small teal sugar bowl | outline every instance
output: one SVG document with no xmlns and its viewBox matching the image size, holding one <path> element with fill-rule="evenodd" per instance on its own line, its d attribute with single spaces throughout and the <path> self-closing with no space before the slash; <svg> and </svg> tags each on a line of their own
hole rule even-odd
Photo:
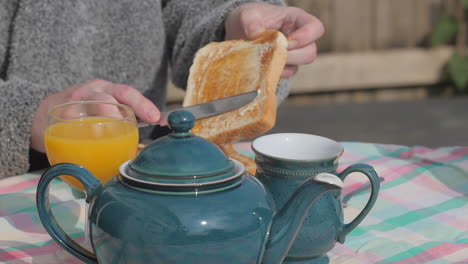
<svg viewBox="0 0 468 264">
<path fill-rule="evenodd" d="M 57 243 L 76 257 L 87 263 L 217 263 L 282 263 L 308 211 L 316 199 L 326 192 L 340 189 L 343 183 L 339 178 L 327 174 L 311 177 L 298 187 L 286 204 L 277 211 L 274 201 L 260 182 L 245 171 L 244 166 L 236 160 L 228 159 L 217 146 L 189 132 L 194 124 L 194 115 L 185 111 L 172 112 L 168 119 L 170 127 L 174 132 L 149 144 L 136 158 L 121 165 L 119 174 L 104 185 L 82 166 L 71 164 L 59 164 L 52 167 L 43 174 L 37 187 L 37 204 L 39 216 L 46 230 Z M 59 226 L 51 211 L 48 196 L 50 181 L 63 174 L 73 176 L 82 182 L 86 190 L 86 200 L 89 204 L 88 224 L 92 251 L 88 251 L 73 241 Z"/>
<path fill-rule="evenodd" d="M 344 219 L 341 195 L 341 190 L 326 193 L 320 197 L 306 215 L 302 225 L 285 259 L 284 264 L 328 264 L 329 260 L 326 254 L 335 246 L 336 242 L 344 243 L 346 235 L 359 225 L 371 210 L 377 199 L 380 187 L 378 175 L 372 166 L 360 163 L 352 164 L 340 173 L 337 172 L 338 162 L 345 149 L 337 142 L 327 138 L 315 135 L 298 133 L 279 133 L 266 135 L 254 140 L 252 144 L 252 148 L 256 155 L 257 177 L 271 194 L 277 206 L 281 207 L 289 203 L 289 198 L 303 182 L 317 175 L 335 175 L 344 181 L 347 177 L 357 172 L 364 174 L 370 182 L 371 193 L 368 201 L 360 213 L 349 223 L 344 223 Z"/>
</svg>

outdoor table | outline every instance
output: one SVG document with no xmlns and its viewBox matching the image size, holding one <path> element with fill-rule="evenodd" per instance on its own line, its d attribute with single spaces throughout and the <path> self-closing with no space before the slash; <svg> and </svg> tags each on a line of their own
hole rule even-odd
<svg viewBox="0 0 468 264">
<path fill-rule="evenodd" d="M 342 142 L 345 152 L 340 160 L 338 172 L 353 163 L 366 163 L 373 166 L 381 178 L 381 190 L 376 204 L 361 224 L 347 236 L 344 244 L 337 244 L 329 253 L 331 263 L 430 263 L 434 264 L 453 263 L 468 263 L 468 147 L 450 147 L 430 148 L 419 146 L 407 146 L 353 142 Z M 0 262 L 12 264 L 35 263 L 81 263 L 53 241 L 40 222 L 35 203 L 36 187 L 42 171 L 38 171 L 0 180 Z M 51 186 L 50 201 L 54 214 L 65 231 L 74 239 L 84 242 L 84 200 L 75 198 L 67 184 L 57 179 Z M 364 205 L 369 194 L 364 176 L 356 174 L 348 177 L 345 182 L 346 186 L 343 192 L 344 214 L 347 221 L 357 214 Z M 249 143 L 244 142 L 235 145 L 242 153 L 253 156 Z"/>
</svg>

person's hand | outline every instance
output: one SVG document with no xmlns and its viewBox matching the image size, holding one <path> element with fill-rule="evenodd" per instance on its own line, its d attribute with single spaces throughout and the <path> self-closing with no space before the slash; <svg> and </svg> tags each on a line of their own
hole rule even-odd
<svg viewBox="0 0 468 264">
<path fill-rule="evenodd" d="M 297 71 L 299 65 L 312 63 L 315 59 L 317 55 L 317 49 L 315 41 L 321 37 L 324 32 L 324 28 L 321 22 L 315 17 L 300 8 L 292 7 L 286 7 L 263 3 L 244 3 L 233 10 L 228 16 L 225 23 L 226 40 L 235 39 L 253 39 L 266 29 L 275 29 L 281 31 L 288 39 L 288 51 L 287 64 L 282 74 L 282 78 L 288 78 L 293 76 Z"/>
<path fill-rule="evenodd" d="M 142 95 L 139 91 L 132 87 L 127 85 L 113 83 L 103 80 L 93 80 L 88 82 L 72 86 L 60 92 L 52 94 L 46 97 L 40 104 L 34 115 L 31 132 L 31 147 L 36 150 L 41 152 L 45 152 L 44 139 L 44 132 L 47 125 L 47 113 L 50 108 L 57 105 L 73 101 L 100 101 L 124 104 L 129 106 L 134 110 L 136 115 L 142 120 L 149 123 L 156 123 L 160 117 L 160 113 L 156 106 L 148 99 Z"/>
</svg>

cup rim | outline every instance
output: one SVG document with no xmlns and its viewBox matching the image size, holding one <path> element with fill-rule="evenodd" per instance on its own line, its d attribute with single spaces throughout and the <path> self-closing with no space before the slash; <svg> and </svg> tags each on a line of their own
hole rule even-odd
<svg viewBox="0 0 468 264">
<path fill-rule="evenodd" d="M 73 101 L 69 102 L 56 105 L 53 106 L 48 109 L 47 114 L 50 118 L 51 117 L 57 121 L 64 123 L 79 124 L 84 124 L 80 122 L 72 121 L 77 119 L 65 119 L 57 117 L 56 115 L 52 113 L 53 111 L 66 106 L 73 105 L 78 105 L 99 104 L 104 104 L 113 105 L 124 109 L 130 113 L 126 116 L 121 118 L 116 118 L 116 120 L 107 122 L 103 122 L 91 123 L 94 124 L 99 124 L 103 123 L 108 124 L 121 122 L 128 121 L 134 119 L 136 120 L 135 111 L 130 107 L 126 105 L 120 103 L 116 103 L 103 101 Z"/>
<path fill-rule="evenodd" d="M 338 142 L 332 139 L 325 137 L 317 135 L 306 133 L 286 132 L 281 133 L 276 133 L 264 135 L 257 138 L 252 141 L 251 147 L 253 151 L 257 154 L 261 154 L 263 156 L 279 160 L 290 161 L 294 162 L 294 161 L 298 162 L 311 161 L 321 161 L 340 158 L 344 152 L 344 147 Z M 266 137 L 280 136 L 282 135 L 302 135 L 309 136 L 320 139 L 328 141 L 332 143 L 338 147 L 338 151 L 335 154 L 318 158 L 289 158 L 278 156 L 267 154 L 259 150 L 255 147 L 255 143 L 258 143 L 259 140 Z"/>
</svg>

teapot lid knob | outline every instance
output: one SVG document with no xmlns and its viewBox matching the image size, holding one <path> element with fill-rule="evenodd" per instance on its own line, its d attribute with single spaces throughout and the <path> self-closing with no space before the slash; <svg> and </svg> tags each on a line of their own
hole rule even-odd
<svg viewBox="0 0 468 264">
<path fill-rule="evenodd" d="M 173 136 L 186 136 L 193 127 L 195 123 L 195 117 L 191 112 L 184 110 L 178 110 L 180 111 L 175 111 L 170 113 L 168 117 L 168 122 L 170 129 L 171 129 L 175 132 Z"/>
</svg>

